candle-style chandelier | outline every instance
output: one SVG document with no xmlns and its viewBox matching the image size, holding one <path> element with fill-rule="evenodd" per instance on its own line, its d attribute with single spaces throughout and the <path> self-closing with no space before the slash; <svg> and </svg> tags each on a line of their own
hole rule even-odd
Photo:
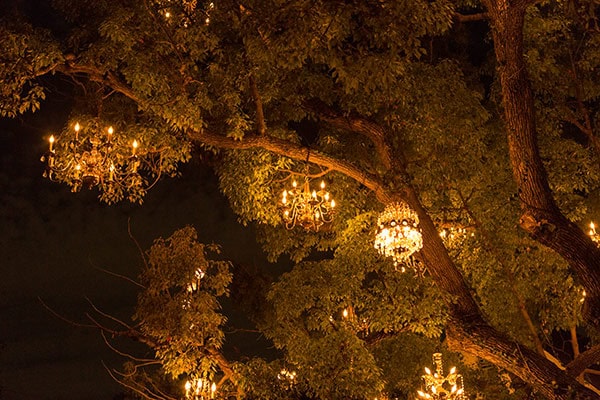
<svg viewBox="0 0 600 400">
<path fill-rule="evenodd" d="M 427 399 L 440 400 L 466 400 L 466 395 L 464 389 L 463 377 L 456 372 L 456 367 L 452 367 L 448 375 L 444 376 L 441 353 L 434 353 L 432 357 L 435 368 L 433 373 L 429 368 L 425 367 L 426 374 L 422 376 L 424 384 L 424 390 L 416 391 L 421 398 Z"/>
<path fill-rule="evenodd" d="M 161 174 L 161 158 L 158 152 L 145 151 L 140 148 L 140 142 L 116 133 L 112 126 L 100 129 L 96 121 L 91 121 L 89 125 L 83 126 L 78 123 L 58 137 L 53 135 L 49 137 L 49 150 L 40 160 L 47 164 L 43 176 L 53 181 L 63 182 L 70 186 L 74 193 L 82 188 L 92 188 L 97 187 L 101 193 L 100 199 L 110 204 L 120 200 L 126 196 L 132 202 L 139 202 L 146 191 L 157 182 Z"/>
<path fill-rule="evenodd" d="M 199 378 L 186 381 L 184 388 L 185 388 L 185 400 L 203 400 L 214 399 L 216 394 L 217 388 L 216 383 L 212 382 L 212 384 L 208 379 Z"/>
<path fill-rule="evenodd" d="M 325 183 L 322 179 L 318 190 L 310 188 L 309 165 L 308 163 L 310 151 L 307 156 L 303 184 L 299 185 L 297 181 L 293 180 L 291 189 L 287 189 L 283 191 L 281 199 L 281 207 L 283 211 L 283 219 L 287 229 L 292 229 L 298 225 L 307 230 L 318 231 L 321 226 L 332 222 L 336 203 L 331 197 L 330 193 L 325 190 Z"/>
<path fill-rule="evenodd" d="M 422 236 L 418 227 L 419 221 L 417 214 L 404 202 L 389 204 L 379 216 L 377 222 L 377 231 L 374 243 L 374 247 L 383 255 L 392 258 L 396 267 L 399 264 L 411 264 L 411 256 L 422 248 Z"/>
</svg>

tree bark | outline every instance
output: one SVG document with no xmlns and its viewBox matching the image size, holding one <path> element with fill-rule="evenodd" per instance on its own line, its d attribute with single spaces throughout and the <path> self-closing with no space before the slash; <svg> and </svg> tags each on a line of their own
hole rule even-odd
<svg viewBox="0 0 600 400">
<path fill-rule="evenodd" d="M 585 321 L 600 331 L 600 250 L 594 243 L 577 225 L 570 221 L 562 214 L 553 197 L 538 148 L 533 94 L 531 84 L 528 78 L 523 53 L 523 32 L 525 12 L 527 2 L 512 4 L 507 0 L 484 0 L 490 15 L 498 71 L 501 83 L 503 104 L 509 151 L 514 178 L 517 184 L 522 213 L 519 224 L 533 238 L 542 244 L 551 248 L 567 261 L 579 282 L 585 288 L 587 295 L 583 308 Z"/>
</svg>

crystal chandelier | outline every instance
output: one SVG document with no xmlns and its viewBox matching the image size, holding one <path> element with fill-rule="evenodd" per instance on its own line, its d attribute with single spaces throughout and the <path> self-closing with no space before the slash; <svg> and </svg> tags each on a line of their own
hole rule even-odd
<svg viewBox="0 0 600 400">
<path fill-rule="evenodd" d="M 282 194 L 281 203 L 283 211 L 283 218 L 287 229 L 292 229 L 296 226 L 300 226 L 307 230 L 318 231 L 321 226 L 326 223 L 330 223 L 333 219 L 335 205 L 335 201 L 330 196 L 329 192 L 325 191 L 325 182 L 321 180 L 319 190 L 311 190 L 309 182 L 308 174 L 305 174 L 303 185 L 299 186 L 295 179 L 292 183 L 292 189 L 284 190 Z"/>
<path fill-rule="evenodd" d="M 59 137 L 49 136 L 49 150 L 40 160 L 47 165 L 43 176 L 53 181 L 68 183 L 73 192 L 79 191 L 82 187 L 90 189 L 97 186 L 100 191 L 102 200 L 111 203 L 120 200 L 126 195 L 131 202 L 139 201 L 146 191 L 159 179 L 161 171 L 161 162 L 159 152 L 141 151 L 139 142 L 135 139 L 131 140 L 121 135 L 116 134 L 112 126 L 103 129 L 99 128 L 97 123 L 93 121 L 85 127 L 76 122 L 72 130 L 68 130 Z M 139 173 L 144 171 L 144 177 Z"/>
<path fill-rule="evenodd" d="M 382 255 L 392 258 L 396 267 L 399 264 L 410 264 L 410 259 L 413 254 L 422 248 L 422 236 L 418 228 L 419 220 L 417 214 L 404 202 L 389 204 L 379 216 L 377 222 L 377 231 L 375 239 L 374 246 Z"/>
<path fill-rule="evenodd" d="M 442 353 L 434 353 L 432 358 L 435 366 L 435 372 L 432 372 L 429 368 L 425 368 L 426 375 L 422 376 L 424 384 L 424 391 L 417 392 L 420 397 L 425 399 L 442 400 L 466 400 L 462 375 L 456 373 L 456 367 L 452 367 L 448 375 L 444 377 L 442 362 Z"/>
</svg>

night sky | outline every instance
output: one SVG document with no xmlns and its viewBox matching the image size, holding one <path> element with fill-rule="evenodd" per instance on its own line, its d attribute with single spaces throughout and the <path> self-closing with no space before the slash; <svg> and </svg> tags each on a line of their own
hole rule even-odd
<svg viewBox="0 0 600 400">
<path fill-rule="evenodd" d="M 0 211 L 2 228 L 0 232 L 1 265 L 0 292 L 0 399 L 7 400 L 111 399 L 123 389 L 109 377 L 101 362 L 118 369 L 124 360 L 107 348 L 97 330 L 78 328 L 58 319 L 42 306 L 40 299 L 67 318 L 85 323 L 85 313 L 92 311 L 86 297 L 104 311 L 126 320 L 132 315 L 138 289 L 134 285 L 99 270 L 101 268 L 134 278 L 138 275 L 142 262 L 137 249 L 127 233 L 128 219 L 134 235 L 145 251 L 155 238 L 169 236 L 176 230 L 189 224 L 197 228 L 201 242 L 222 244 L 224 257 L 239 263 L 264 265 L 264 257 L 255 242 L 250 228 L 242 228 L 218 192 L 216 179 L 210 170 L 196 162 L 182 167 L 182 177 L 162 179 L 147 195 L 143 205 L 132 205 L 126 202 L 113 207 L 98 202 L 96 190 L 71 193 L 67 185 L 50 182 L 42 177 L 43 167 L 40 157 L 47 148 L 46 138 L 66 122 L 69 103 L 51 99 L 43 104 L 41 112 L 14 120 L 0 119 Z"/>
</svg>

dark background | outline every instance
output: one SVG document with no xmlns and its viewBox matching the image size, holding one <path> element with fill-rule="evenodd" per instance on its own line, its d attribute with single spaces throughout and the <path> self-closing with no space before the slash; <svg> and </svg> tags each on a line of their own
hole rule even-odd
<svg viewBox="0 0 600 400">
<path fill-rule="evenodd" d="M 224 258 L 249 265 L 265 265 L 264 257 L 250 229 L 241 227 L 218 191 L 217 180 L 210 170 L 195 160 L 182 167 L 182 177 L 163 179 L 149 192 L 141 206 L 126 203 L 110 206 L 99 203 L 96 190 L 71 193 L 67 185 L 50 182 L 42 177 L 44 167 L 39 158 L 47 148 L 47 137 L 65 124 L 70 105 L 64 96 L 52 96 L 42 106 L 42 111 L 13 120 L 0 119 L 0 312 L 0 400 L 112 399 L 123 389 L 111 379 L 102 363 L 118 369 L 124 360 L 107 348 L 97 330 L 79 328 L 55 317 L 42 305 L 41 300 L 66 318 L 86 323 L 85 312 L 93 312 L 87 298 L 102 310 L 126 320 L 133 314 L 138 288 L 127 281 L 102 272 L 100 268 L 133 278 L 138 275 L 142 262 L 139 252 L 127 232 L 129 220 L 132 233 L 145 251 L 155 238 L 169 236 L 177 229 L 189 224 L 197 228 L 201 242 L 222 244 Z M 237 350 L 252 352 L 258 341 L 241 340 Z"/>
</svg>

